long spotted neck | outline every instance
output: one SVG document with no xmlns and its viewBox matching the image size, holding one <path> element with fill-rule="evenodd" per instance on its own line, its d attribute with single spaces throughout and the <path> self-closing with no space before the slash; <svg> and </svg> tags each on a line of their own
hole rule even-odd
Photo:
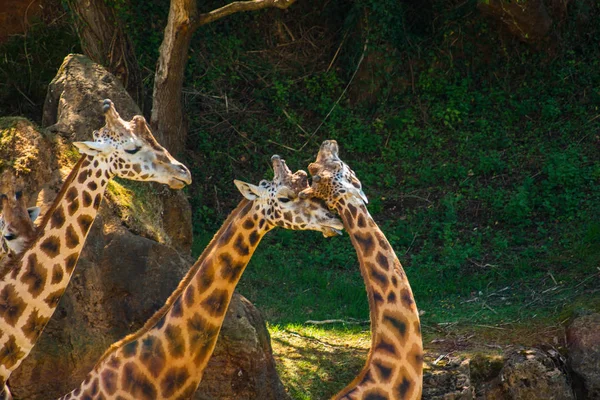
<svg viewBox="0 0 600 400">
<path fill-rule="evenodd" d="M 271 228 L 265 223 L 264 216 L 253 208 L 253 203 L 244 199 L 233 212 L 163 307 L 137 332 L 112 345 L 78 388 L 61 398 L 63 399 L 105 398 L 134 399 L 139 400 L 189 398 L 196 390 L 201 380 L 208 361 L 213 351 L 227 310 L 235 288 L 245 268 L 261 239 Z"/>
<path fill-rule="evenodd" d="M 57 305 L 69 282 L 88 233 L 97 213 L 106 186 L 110 177 L 108 172 L 101 163 L 89 156 L 83 156 L 74 167 L 38 229 L 38 237 L 31 246 L 12 262 L 7 264 L 0 273 L 0 385 L 4 384 L 10 375 L 30 352 L 39 336 L 56 309 Z"/>
<path fill-rule="evenodd" d="M 343 221 L 360 261 L 360 269 L 366 286 L 370 309 L 372 341 L 371 348 L 367 361 L 361 372 L 352 382 L 336 395 L 332 399 L 355 400 L 377 399 L 386 400 L 401 399 L 405 400 L 421 398 L 422 386 L 422 362 L 423 348 L 418 313 L 410 286 L 403 269 L 392 248 L 362 202 L 358 201 L 353 204 L 340 200 L 335 206 Z"/>
</svg>

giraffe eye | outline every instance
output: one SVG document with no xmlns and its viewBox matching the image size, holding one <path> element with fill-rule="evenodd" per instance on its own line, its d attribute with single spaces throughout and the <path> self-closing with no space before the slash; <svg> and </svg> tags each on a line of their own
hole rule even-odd
<svg viewBox="0 0 600 400">
<path fill-rule="evenodd" d="M 287 202 L 292 201 L 288 198 L 284 197 L 281 197 L 277 199 L 279 200 L 279 201 L 283 203 L 289 203 Z"/>
<path fill-rule="evenodd" d="M 124 149 L 125 152 L 132 155 L 135 154 L 141 150 L 141 146 L 138 146 L 133 149 L 131 150 Z"/>
<path fill-rule="evenodd" d="M 16 237 L 16 235 L 11 233 L 4 235 L 4 238 L 8 241 L 14 240 Z"/>
</svg>

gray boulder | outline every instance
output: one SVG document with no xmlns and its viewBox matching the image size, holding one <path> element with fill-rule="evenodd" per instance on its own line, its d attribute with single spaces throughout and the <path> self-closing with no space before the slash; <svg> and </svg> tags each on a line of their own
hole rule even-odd
<svg viewBox="0 0 600 400">
<path fill-rule="evenodd" d="M 568 363 L 573 372 L 582 379 L 582 392 L 581 397 L 588 399 L 600 399 L 600 313 L 581 316 L 573 319 L 567 328 L 566 333 L 568 352 Z"/>
</svg>

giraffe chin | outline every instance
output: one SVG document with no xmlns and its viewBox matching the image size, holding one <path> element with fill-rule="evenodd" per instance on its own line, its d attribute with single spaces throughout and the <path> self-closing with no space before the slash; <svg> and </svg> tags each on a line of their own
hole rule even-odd
<svg viewBox="0 0 600 400">
<path fill-rule="evenodd" d="M 342 235 L 342 231 L 338 229 L 330 227 L 324 227 L 322 231 L 323 236 L 326 237 L 331 237 L 335 236 Z"/>
<path fill-rule="evenodd" d="M 173 178 L 169 180 L 168 185 L 171 189 L 181 189 L 187 185 L 189 183 L 182 180 L 180 180 L 176 178 Z"/>
</svg>

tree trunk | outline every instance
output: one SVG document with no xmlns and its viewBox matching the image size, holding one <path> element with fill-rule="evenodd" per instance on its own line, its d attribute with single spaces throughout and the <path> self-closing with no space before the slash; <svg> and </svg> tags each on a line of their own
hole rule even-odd
<svg viewBox="0 0 600 400">
<path fill-rule="evenodd" d="M 68 0 L 68 4 L 76 16 L 76 25 L 82 48 L 85 54 L 95 62 L 102 65 L 110 72 L 117 77 L 141 109 L 143 109 L 143 96 L 141 75 L 132 43 L 122 27 L 120 22 L 114 10 L 106 4 L 105 0 Z"/>
<path fill-rule="evenodd" d="M 295 2 L 295 0 L 260 0 L 236 1 L 205 14 L 198 14 L 196 0 L 171 0 L 167 26 L 163 40 L 159 50 L 159 58 L 156 70 L 153 94 L 153 103 L 151 117 L 151 125 L 160 142 L 174 155 L 184 150 L 187 138 L 187 126 L 183 115 L 182 94 L 183 81 L 191 38 L 195 30 L 201 26 L 238 12 L 252 11 L 272 7 L 285 9 Z"/>
<path fill-rule="evenodd" d="M 171 0 L 168 20 L 163 40 L 159 50 L 159 56 L 155 76 L 153 94 L 153 102 L 151 116 L 151 125 L 160 143 L 175 155 L 184 149 L 187 136 L 187 126 L 183 117 L 182 94 L 183 81 L 190 43 L 194 30 L 192 23 L 196 16 L 197 12 L 196 0 Z"/>
</svg>

